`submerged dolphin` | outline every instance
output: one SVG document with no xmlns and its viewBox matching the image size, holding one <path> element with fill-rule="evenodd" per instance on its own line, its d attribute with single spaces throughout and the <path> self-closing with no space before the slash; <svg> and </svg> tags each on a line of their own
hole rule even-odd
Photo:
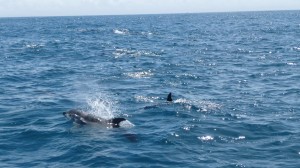
<svg viewBox="0 0 300 168">
<path fill-rule="evenodd" d="M 107 127 L 118 128 L 120 127 L 120 123 L 127 120 L 124 118 L 120 118 L 104 119 L 91 114 L 87 113 L 74 109 L 72 109 L 67 112 L 63 112 L 64 117 L 65 116 L 76 123 L 83 125 L 88 124 L 99 124 L 103 125 Z"/>
</svg>

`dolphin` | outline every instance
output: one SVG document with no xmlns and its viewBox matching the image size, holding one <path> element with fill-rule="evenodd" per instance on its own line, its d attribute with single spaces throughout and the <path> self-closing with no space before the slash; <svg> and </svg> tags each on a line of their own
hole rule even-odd
<svg viewBox="0 0 300 168">
<path fill-rule="evenodd" d="M 166 100 L 166 102 L 164 103 L 160 103 L 155 105 L 145 106 L 144 109 L 149 109 L 158 108 L 160 106 L 172 103 L 173 101 L 172 97 L 172 93 L 170 92 L 167 97 Z"/>
<path fill-rule="evenodd" d="M 172 97 L 172 93 L 170 92 L 167 97 L 167 101 L 170 102 L 174 101 L 173 100 Z"/>
<path fill-rule="evenodd" d="M 73 109 L 70 110 L 66 112 L 63 112 L 63 115 L 68 118 L 72 121 L 76 123 L 81 125 L 92 124 L 98 124 L 103 125 L 107 127 L 118 128 L 120 127 L 120 123 L 127 120 L 124 118 L 120 118 L 104 119 L 96 116 L 79 110 Z"/>
</svg>

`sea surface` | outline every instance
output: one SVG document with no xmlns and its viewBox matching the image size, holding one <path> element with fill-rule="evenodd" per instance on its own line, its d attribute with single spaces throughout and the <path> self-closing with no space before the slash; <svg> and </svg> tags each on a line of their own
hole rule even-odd
<svg viewBox="0 0 300 168">
<path fill-rule="evenodd" d="M 0 167 L 163 167 L 167 168 L 172 167 L 271 167 L 300 168 L 300 11 L 275 11 L 269 12 L 216 13 L 163 15 L 101 16 L 6 18 L 0 18 Z M 79 125 L 65 118 L 62 113 L 71 109 L 78 109 L 102 118 L 125 117 L 129 123 L 119 128 L 109 128 L 98 125 Z M 166 102 L 166 96 L 171 92 L 173 96 L 173 102 Z"/>
</svg>

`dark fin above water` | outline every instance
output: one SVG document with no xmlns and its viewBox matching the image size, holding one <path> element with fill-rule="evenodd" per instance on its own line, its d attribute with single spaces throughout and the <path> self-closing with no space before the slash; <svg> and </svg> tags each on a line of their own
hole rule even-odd
<svg viewBox="0 0 300 168">
<path fill-rule="evenodd" d="M 112 127 L 115 128 L 119 128 L 120 126 L 120 124 L 119 126 L 120 122 L 127 120 L 124 118 L 113 118 L 112 120 L 111 118 Z"/>
<path fill-rule="evenodd" d="M 172 93 L 169 93 L 167 99 L 167 101 L 170 101 L 171 103 L 172 99 Z"/>
</svg>

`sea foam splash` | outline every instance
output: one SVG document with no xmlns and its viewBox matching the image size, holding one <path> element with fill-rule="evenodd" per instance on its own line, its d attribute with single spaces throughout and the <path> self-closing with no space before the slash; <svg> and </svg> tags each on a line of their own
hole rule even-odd
<svg viewBox="0 0 300 168">
<path fill-rule="evenodd" d="M 106 119 L 110 119 L 115 117 L 116 114 L 117 116 L 117 111 L 116 104 L 112 101 L 107 99 L 107 97 L 98 97 L 94 98 L 88 98 L 87 100 L 88 108 L 88 112 L 96 116 Z"/>
<path fill-rule="evenodd" d="M 195 108 L 199 110 L 196 111 L 207 112 L 211 110 L 221 109 L 219 108 L 223 107 L 221 105 L 210 101 L 202 100 L 189 100 L 184 98 L 180 98 L 176 100 L 174 100 L 174 103 L 177 103 L 185 105 L 185 109 L 186 108 L 189 110 L 191 110 L 191 108 Z"/>
<path fill-rule="evenodd" d="M 93 97 L 91 97 L 87 98 L 86 103 L 87 101 L 87 112 L 97 117 L 100 117 L 104 119 L 111 119 L 120 116 L 120 115 L 116 101 L 111 98 L 107 95 L 101 94 L 100 95 Z M 128 120 L 127 120 L 120 122 L 120 127 L 125 128 L 130 128 L 136 126 Z"/>
<path fill-rule="evenodd" d="M 142 50 L 138 50 L 130 48 L 116 48 L 114 52 L 113 51 L 113 56 L 114 54 L 115 58 L 119 58 L 123 56 L 130 56 L 134 57 L 145 56 L 159 56 L 164 52 L 163 50 L 159 51 Z"/>
<path fill-rule="evenodd" d="M 198 137 L 199 140 L 205 141 L 209 141 L 214 140 L 214 137 L 209 135 L 205 136 Z"/>
<path fill-rule="evenodd" d="M 129 30 L 127 29 L 115 29 L 112 31 L 116 34 L 124 35 L 129 33 Z"/>
<path fill-rule="evenodd" d="M 127 120 L 120 122 L 120 124 L 119 124 L 121 128 L 131 128 L 135 126 L 134 124 Z"/>
<path fill-rule="evenodd" d="M 132 72 L 126 73 L 124 74 L 132 78 L 151 78 L 149 77 L 154 75 L 151 71 L 151 70 L 147 71 L 137 72 Z"/>
</svg>

